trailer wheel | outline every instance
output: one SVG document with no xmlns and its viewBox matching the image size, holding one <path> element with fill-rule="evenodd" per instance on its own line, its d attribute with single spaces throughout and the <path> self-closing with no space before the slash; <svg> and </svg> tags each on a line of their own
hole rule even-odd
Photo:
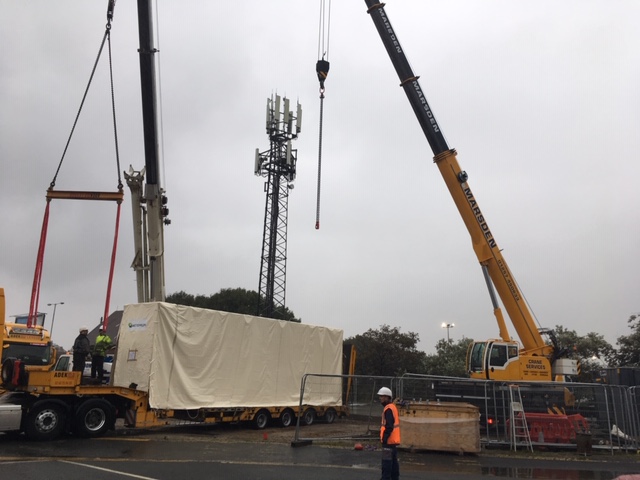
<svg viewBox="0 0 640 480">
<path fill-rule="evenodd" d="M 294 420 L 294 414 L 292 410 L 287 408 L 283 411 L 282 411 L 280 415 L 279 420 L 281 427 L 286 428 L 292 425 Z"/>
<path fill-rule="evenodd" d="M 30 409 L 25 421 L 25 433 L 29 439 L 41 441 L 48 440 L 52 440 L 58 437 L 63 433 L 65 426 L 65 413 L 62 406 L 48 401 L 36 402 Z"/>
<path fill-rule="evenodd" d="M 113 425 L 114 419 L 114 414 L 112 405 L 104 399 L 88 399 L 79 406 L 74 418 L 73 429 L 75 434 L 83 438 L 96 437 L 102 435 Z"/>
<path fill-rule="evenodd" d="M 331 424 L 335 421 L 337 417 L 337 413 L 335 409 L 331 408 L 330 408 L 325 411 L 325 413 L 322 418 L 326 424 Z"/>
<path fill-rule="evenodd" d="M 266 428 L 271 418 L 269 411 L 265 409 L 260 409 L 256 414 L 253 419 L 254 427 L 259 430 Z"/>
<path fill-rule="evenodd" d="M 315 422 L 316 418 L 316 413 L 315 409 L 311 408 L 307 408 L 303 413 L 302 418 L 302 423 L 305 425 L 311 425 Z"/>
</svg>

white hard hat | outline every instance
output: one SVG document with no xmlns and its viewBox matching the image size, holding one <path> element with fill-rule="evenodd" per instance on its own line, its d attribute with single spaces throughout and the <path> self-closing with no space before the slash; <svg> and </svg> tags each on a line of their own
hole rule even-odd
<svg viewBox="0 0 640 480">
<path fill-rule="evenodd" d="M 393 395 L 391 390 L 387 387 L 382 387 L 378 392 L 377 394 L 380 396 L 385 396 L 392 397 Z"/>
<path fill-rule="evenodd" d="M 79 332 L 87 331 L 88 333 L 88 327 L 84 326 L 82 326 L 79 328 Z"/>
</svg>

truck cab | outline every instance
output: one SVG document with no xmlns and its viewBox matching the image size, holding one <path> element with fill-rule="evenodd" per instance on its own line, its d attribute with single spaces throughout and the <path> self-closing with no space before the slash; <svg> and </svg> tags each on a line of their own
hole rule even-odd
<svg viewBox="0 0 640 480">
<path fill-rule="evenodd" d="M 50 365 L 52 361 L 52 352 L 50 336 L 48 332 L 44 327 L 45 313 L 37 313 L 35 324 L 31 327 L 27 326 L 27 321 L 28 315 L 19 315 L 12 317 L 16 320 L 4 324 L 4 335 L 2 345 L 2 363 L 7 358 L 18 359 L 25 365 L 44 366 Z"/>
</svg>

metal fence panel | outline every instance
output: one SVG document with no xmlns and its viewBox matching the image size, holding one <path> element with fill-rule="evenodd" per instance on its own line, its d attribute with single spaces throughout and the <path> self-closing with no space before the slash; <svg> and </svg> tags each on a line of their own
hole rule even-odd
<svg viewBox="0 0 640 480">
<path fill-rule="evenodd" d="M 401 377 L 334 376 L 306 375 L 302 382 L 300 404 L 304 406 L 304 398 L 312 392 L 328 388 L 342 388 L 344 405 L 348 406 L 350 416 L 363 422 L 362 436 L 371 435 L 379 429 L 381 409 L 376 392 L 383 386 L 390 387 L 396 397 L 409 402 L 464 402 L 478 407 L 480 414 L 480 428 L 481 442 L 485 445 L 498 444 L 510 445 L 510 385 L 517 385 L 521 395 L 524 412 L 534 446 L 554 446 L 560 448 L 576 448 L 579 439 L 587 437 L 595 448 L 636 451 L 639 447 L 640 433 L 640 392 L 637 388 L 617 385 L 549 382 L 507 382 L 412 374 L 407 374 Z M 295 441 L 305 439 L 299 421 L 295 435 Z"/>
</svg>

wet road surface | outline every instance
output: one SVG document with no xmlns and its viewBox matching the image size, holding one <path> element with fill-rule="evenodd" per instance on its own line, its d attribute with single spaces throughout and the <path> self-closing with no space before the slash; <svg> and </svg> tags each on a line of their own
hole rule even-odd
<svg viewBox="0 0 640 480">
<path fill-rule="evenodd" d="M 357 451 L 346 446 L 313 445 L 295 448 L 283 443 L 235 441 L 232 433 L 222 436 L 207 434 L 207 429 L 175 433 L 167 431 L 138 435 L 116 434 L 99 439 L 85 440 L 67 437 L 51 442 L 30 442 L 21 437 L 0 436 L 0 479 L 43 480 L 47 479 L 88 480 L 145 479 L 149 480 L 254 479 L 262 480 L 291 479 L 310 480 L 333 479 L 354 480 L 379 478 L 380 452 L 372 449 Z M 439 453 L 413 453 L 404 451 L 399 453 L 401 465 L 401 478 L 409 480 L 467 480 L 483 478 L 521 478 L 583 480 L 611 480 L 620 475 L 640 473 L 640 456 L 626 455 L 595 454 L 589 457 L 569 453 L 551 456 L 542 452 L 512 455 L 508 452 L 484 452 L 478 455 L 463 455 Z"/>
</svg>

